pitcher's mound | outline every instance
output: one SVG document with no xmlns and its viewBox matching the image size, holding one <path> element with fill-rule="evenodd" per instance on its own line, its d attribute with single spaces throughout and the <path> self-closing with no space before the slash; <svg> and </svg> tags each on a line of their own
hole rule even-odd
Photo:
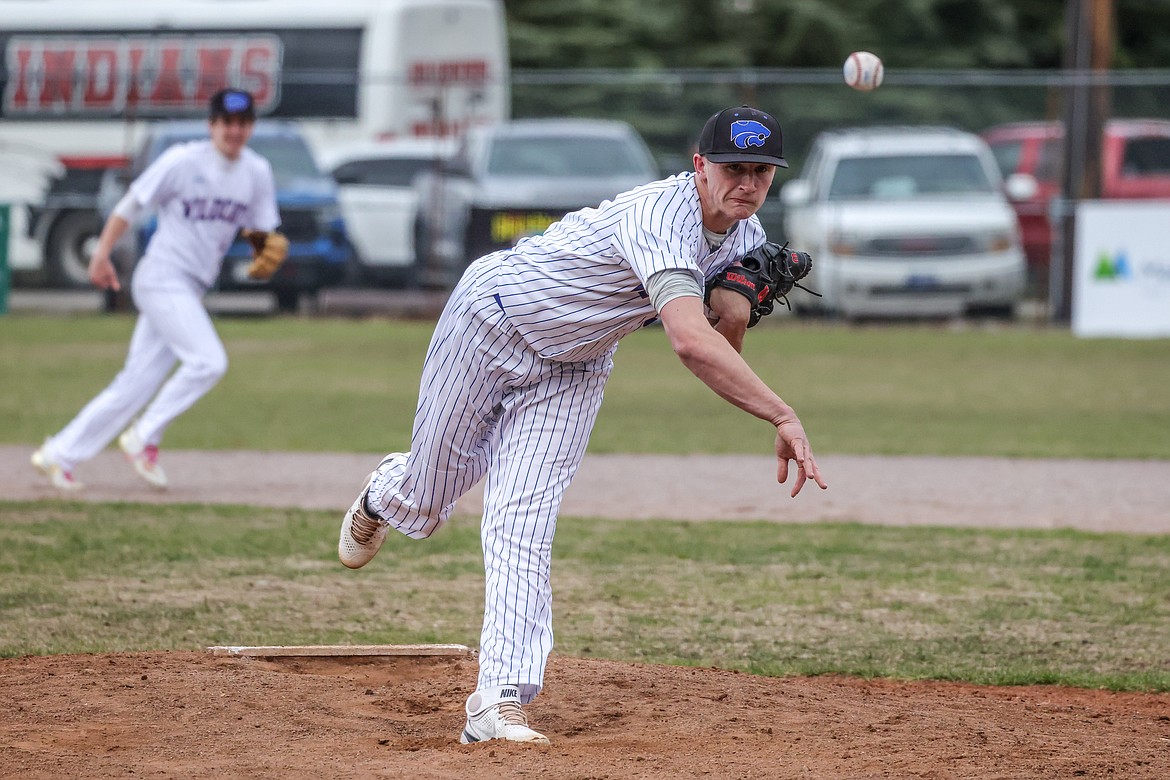
<svg viewBox="0 0 1170 780">
<path fill-rule="evenodd" d="M 1127 694 L 1052 687 L 987 688 L 960 684 L 865 681 L 847 678 L 766 678 L 715 670 L 552 657 L 543 694 L 527 709 L 532 725 L 554 741 L 548 748 L 498 743 L 459 745 L 463 702 L 476 681 L 475 659 L 470 655 L 336 656 L 307 655 L 242 657 L 191 652 L 29 657 L 0 660 L 0 777 L 47 778 L 183 777 L 362 778 L 778 778 L 1116 778 L 1162 780 L 1170 775 L 1170 695 Z"/>
</svg>

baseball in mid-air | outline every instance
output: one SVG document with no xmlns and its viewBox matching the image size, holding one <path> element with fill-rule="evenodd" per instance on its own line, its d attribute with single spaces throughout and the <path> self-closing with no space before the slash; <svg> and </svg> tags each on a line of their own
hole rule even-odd
<svg viewBox="0 0 1170 780">
<path fill-rule="evenodd" d="M 858 91 L 869 91 L 875 89 L 881 84 L 883 76 L 883 63 L 877 55 L 867 51 L 857 51 L 850 54 L 844 64 L 843 71 L 845 83 Z"/>
</svg>

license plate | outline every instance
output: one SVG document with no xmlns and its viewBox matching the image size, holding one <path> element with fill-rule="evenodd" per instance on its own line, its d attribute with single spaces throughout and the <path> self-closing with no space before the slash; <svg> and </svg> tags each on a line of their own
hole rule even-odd
<svg viewBox="0 0 1170 780">
<path fill-rule="evenodd" d="M 499 212 L 491 216 L 491 237 L 493 242 L 499 244 L 512 244 L 517 240 L 525 236 L 537 234 L 541 232 L 560 217 L 542 212 Z"/>
<path fill-rule="evenodd" d="M 940 281 L 935 277 L 927 275 L 911 275 L 906 280 L 905 287 L 910 290 L 922 291 L 938 289 L 941 286 Z"/>
</svg>

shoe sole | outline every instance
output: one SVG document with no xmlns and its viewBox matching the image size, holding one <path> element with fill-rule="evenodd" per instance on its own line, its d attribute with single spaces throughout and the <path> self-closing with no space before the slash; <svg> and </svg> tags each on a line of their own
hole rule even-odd
<svg viewBox="0 0 1170 780">
<path fill-rule="evenodd" d="M 510 740 L 504 737 L 493 738 L 505 742 L 509 742 L 517 744 L 534 744 L 547 745 L 551 744 L 551 740 L 538 732 L 533 732 L 537 737 L 533 739 L 523 740 Z M 465 727 L 461 733 L 459 740 L 461 744 L 475 744 L 486 741 L 491 741 L 492 738 L 484 740 L 479 739 L 470 729 L 470 724 L 465 722 Z"/>
<path fill-rule="evenodd" d="M 348 562 L 342 557 L 341 546 L 344 536 L 352 527 L 352 522 L 346 523 L 351 514 L 347 511 L 339 536 L 339 545 L 338 556 L 341 563 L 348 568 L 355 570 L 361 568 L 376 556 L 382 544 L 379 543 L 378 548 L 368 560 L 355 565 Z M 359 500 L 364 502 L 369 487 L 375 478 L 388 463 L 398 457 L 402 453 L 389 453 L 374 470 L 370 472 L 362 486 L 359 496 Z M 383 543 L 389 530 L 388 525 L 383 531 Z"/>
<path fill-rule="evenodd" d="M 352 505 L 344 517 L 339 537 L 339 547 L 338 554 L 339 560 L 343 565 L 352 570 L 360 569 L 370 562 L 380 549 L 381 543 L 371 556 L 366 560 L 356 564 L 348 561 L 342 556 L 341 548 L 347 532 L 355 545 L 361 547 L 352 536 L 352 514 L 356 511 Z M 368 475 L 363 485 L 358 498 L 354 503 L 360 502 L 364 503 L 368 489 L 377 473 L 377 469 Z M 385 529 L 384 534 L 389 530 Z M 383 534 L 383 542 L 385 537 Z"/>
<path fill-rule="evenodd" d="M 53 487 L 63 491 L 77 491 L 84 488 L 84 484 L 76 481 L 58 483 L 54 475 L 53 469 L 55 464 L 51 465 L 45 460 L 41 450 L 37 450 L 30 458 L 30 463 L 44 476 L 48 479 Z M 61 469 L 57 465 L 56 469 Z"/>
<path fill-rule="evenodd" d="M 141 469 L 138 462 L 138 456 L 133 453 L 126 445 L 125 441 L 127 434 L 125 431 L 118 439 L 118 445 L 127 461 L 132 467 L 138 476 L 153 487 L 161 489 L 165 489 L 169 486 L 169 482 L 164 475 L 160 481 L 150 476 Z"/>
<path fill-rule="evenodd" d="M 521 740 L 508 740 L 504 738 L 497 738 L 501 741 L 510 742 L 514 744 L 525 744 L 550 745 L 551 741 L 546 736 L 541 739 Z M 477 744 L 484 741 L 492 741 L 490 740 L 481 740 L 471 735 L 466 729 L 462 732 L 459 740 L 461 744 Z"/>
<path fill-rule="evenodd" d="M 136 474 L 144 481 L 155 488 L 162 489 L 168 488 L 169 484 L 165 477 L 160 481 L 147 475 L 139 466 L 135 458 L 127 453 L 124 453 L 128 462 L 133 468 Z"/>
</svg>

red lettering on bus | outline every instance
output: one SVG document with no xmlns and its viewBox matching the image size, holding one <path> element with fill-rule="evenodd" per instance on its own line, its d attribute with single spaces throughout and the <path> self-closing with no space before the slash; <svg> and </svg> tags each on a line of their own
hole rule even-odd
<svg viewBox="0 0 1170 780">
<path fill-rule="evenodd" d="M 84 89 L 82 99 L 83 106 L 88 109 L 110 109 L 115 107 L 119 89 L 118 54 L 116 42 L 92 42 L 85 53 Z"/>
<path fill-rule="evenodd" d="M 110 113 L 142 114 L 179 111 L 190 113 L 203 112 L 212 93 L 232 84 L 253 91 L 259 112 L 270 112 L 280 100 L 281 41 L 275 35 L 259 34 L 244 36 L 224 34 L 216 36 L 147 35 L 54 37 L 15 36 L 9 39 L 5 56 L 9 77 L 2 96 L 6 115 Z"/>
<path fill-rule="evenodd" d="M 408 80 L 413 86 L 434 85 L 443 86 L 456 84 L 473 85 L 482 85 L 487 79 L 487 63 L 483 60 L 469 60 L 467 61 L 421 61 L 410 63 Z"/>
<path fill-rule="evenodd" d="M 143 104 L 143 89 L 140 82 L 143 65 L 147 52 L 147 45 L 145 41 L 131 41 L 126 49 L 129 59 L 129 67 L 123 76 L 127 81 L 127 88 L 125 102 L 125 109 L 132 112 Z"/>
<path fill-rule="evenodd" d="M 66 45 L 59 47 L 46 47 L 43 52 L 42 59 L 44 67 L 43 80 L 39 104 L 41 108 L 65 111 L 72 107 L 73 100 L 75 51 Z"/>
<path fill-rule="evenodd" d="M 240 75 L 239 86 L 250 91 L 258 108 L 274 107 L 279 98 L 276 87 L 281 65 L 281 55 L 279 44 L 267 39 L 249 39 L 244 44 L 240 64 Z"/>
<path fill-rule="evenodd" d="M 197 66 L 197 78 L 194 102 L 201 105 L 206 104 L 217 91 L 231 84 L 229 73 L 233 52 L 230 43 L 215 41 L 198 48 L 196 52 Z"/>
<path fill-rule="evenodd" d="M 15 62 L 16 68 L 10 69 L 9 80 L 6 90 L 5 102 L 7 111 L 18 110 L 26 110 L 29 105 L 29 95 L 27 86 L 29 65 L 32 55 L 31 48 L 26 44 L 19 44 L 10 47 L 8 58 L 9 63 Z"/>
<path fill-rule="evenodd" d="M 152 107 L 179 107 L 184 105 L 184 93 L 182 81 L 182 58 L 183 50 L 180 43 L 176 42 L 172 39 L 164 42 L 159 48 L 159 73 L 150 96 L 149 102 Z"/>
</svg>

